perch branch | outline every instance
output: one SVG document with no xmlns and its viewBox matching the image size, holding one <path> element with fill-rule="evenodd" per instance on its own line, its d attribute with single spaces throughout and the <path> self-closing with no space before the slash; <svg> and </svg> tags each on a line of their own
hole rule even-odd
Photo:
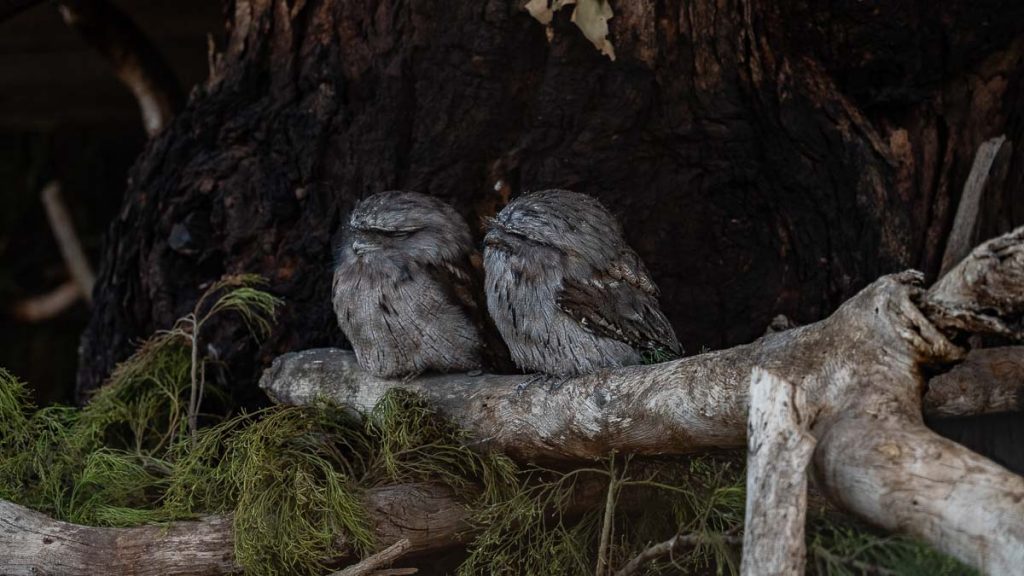
<svg viewBox="0 0 1024 576">
<path fill-rule="evenodd" d="M 807 470 L 817 441 L 809 432 L 811 414 L 801 389 L 756 367 L 750 379 L 750 413 L 748 431 L 747 487 L 741 574 L 746 575 L 796 575 L 803 574 L 806 558 L 804 533 L 807 501 Z"/>
<path fill-rule="evenodd" d="M 139 105 L 145 130 L 152 137 L 161 131 L 168 123 L 184 100 L 181 89 L 171 67 L 148 37 L 129 16 L 107 0 L 60 0 L 59 9 L 66 24 L 80 33 L 82 37 L 110 63 L 116 76 L 134 95 Z"/>
<path fill-rule="evenodd" d="M 476 436 L 478 443 L 522 459 L 582 460 L 599 458 L 611 451 L 635 454 L 677 454 L 744 445 L 750 372 L 756 365 L 799 387 L 817 414 L 811 431 L 818 440 L 813 470 L 834 500 L 867 521 L 914 535 L 980 569 L 1006 574 L 1024 565 L 1024 479 L 926 429 L 922 422 L 923 366 L 951 365 L 963 359 L 965 352 L 946 337 L 981 332 L 1017 336 L 1024 303 L 1024 232 L 1023 228 L 980 245 L 927 292 L 918 287 L 921 275 L 910 271 L 878 279 L 820 322 L 765 336 L 748 345 L 660 364 L 612 369 L 565 380 L 554 393 L 539 387 L 515 390 L 531 376 L 459 375 L 430 376 L 405 382 L 379 379 L 360 371 L 351 353 L 335 350 L 314 350 L 283 355 L 262 375 L 261 386 L 278 402 L 303 404 L 324 398 L 366 412 L 392 387 L 422 393 L 439 411 Z"/>
</svg>

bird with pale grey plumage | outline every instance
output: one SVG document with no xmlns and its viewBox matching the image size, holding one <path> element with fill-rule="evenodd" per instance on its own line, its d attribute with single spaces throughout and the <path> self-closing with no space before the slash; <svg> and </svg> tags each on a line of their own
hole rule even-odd
<svg viewBox="0 0 1024 576">
<path fill-rule="evenodd" d="M 353 209 L 339 245 L 333 283 L 333 305 L 339 325 L 351 343 L 360 366 L 381 377 L 408 377 L 427 371 L 452 372 L 477 370 L 499 364 L 508 351 L 494 331 L 487 329 L 479 255 L 466 222 L 451 206 L 437 198 L 414 192 L 390 191 L 378 193 L 363 200 Z"/>
<path fill-rule="evenodd" d="M 558 376 L 580 375 L 602 368 L 643 363 L 646 358 L 664 358 L 682 355 L 682 349 L 670 324 L 658 305 L 658 291 L 640 258 L 625 241 L 620 224 L 599 201 L 587 195 L 564 190 L 548 190 L 524 195 L 513 200 L 490 223 L 485 238 L 484 260 L 487 307 L 517 366 L 526 371 Z"/>
</svg>

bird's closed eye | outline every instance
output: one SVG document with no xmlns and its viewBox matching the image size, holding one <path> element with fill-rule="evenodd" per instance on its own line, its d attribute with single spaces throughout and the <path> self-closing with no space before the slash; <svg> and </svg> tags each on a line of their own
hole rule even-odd
<svg viewBox="0 0 1024 576">
<path fill-rule="evenodd" d="M 373 234 L 386 237 L 395 238 L 405 238 L 418 231 L 420 228 L 397 229 L 367 228 L 363 231 Z"/>
</svg>

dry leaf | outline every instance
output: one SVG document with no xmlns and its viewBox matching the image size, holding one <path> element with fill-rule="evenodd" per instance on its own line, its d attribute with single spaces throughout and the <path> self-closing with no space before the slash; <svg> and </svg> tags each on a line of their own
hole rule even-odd
<svg viewBox="0 0 1024 576">
<path fill-rule="evenodd" d="M 614 14 L 608 0 L 578 0 L 571 19 L 583 33 L 586 38 L 591 41 L 598 50 L 614 61 L 615 59 L 614 47 L 607 37 L 609 32 L 608 21 Z"/>
<path fill-rule="evenodd" d="M 612 18 L 614 13 L 608 0 L 530 0 L 524 7 L 530 14 L 534 18 L 547 27 L 547 34 L 550 42 L 552 35 L 551 22 L 553 18 L 554 12 L 565 6 L 576 4 L 572 16 L 572 21 L 594 45 L 600 52 L 608 56 L 611 60 L 615 60 L 614 47 L 608 38 L 608 20 Z"/>
</svg>

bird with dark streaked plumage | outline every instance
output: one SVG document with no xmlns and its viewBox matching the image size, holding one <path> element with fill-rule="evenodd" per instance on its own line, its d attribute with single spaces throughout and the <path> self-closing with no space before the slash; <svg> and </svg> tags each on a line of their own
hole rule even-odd
<svg viewBox="0 0 1024 576">
<path fill-rule="evenodd" d="M 487 330 L 478 254 L 466 221 L 450 206 L 437 198 L 414 192 L 387 191 L 366 198 L 354 208 L 338 249 L 333 284 L 333 305 L 340 326 L 353 346 L 359 365 L 381 377 L 405 377 L 428 371 L 473 371 L 498 362 L 507 351 L 497 335 Z"/>
<path fill-rule="evenodd" d="M 594 197 L 564 190 L 548 190 L 524 195 L 513 200 L 491 221 L 485 238 L 484 265 L 488 309 L 515 362 L 522 370 L 569 377 L 602 368 L 642 363 L 645 354 L 682 355 L 682 349 L 670 324 L 661 311 L 657 300 L 658 290 L 637 254 L 624 240 L 620 224 Z"/>
</svg>

